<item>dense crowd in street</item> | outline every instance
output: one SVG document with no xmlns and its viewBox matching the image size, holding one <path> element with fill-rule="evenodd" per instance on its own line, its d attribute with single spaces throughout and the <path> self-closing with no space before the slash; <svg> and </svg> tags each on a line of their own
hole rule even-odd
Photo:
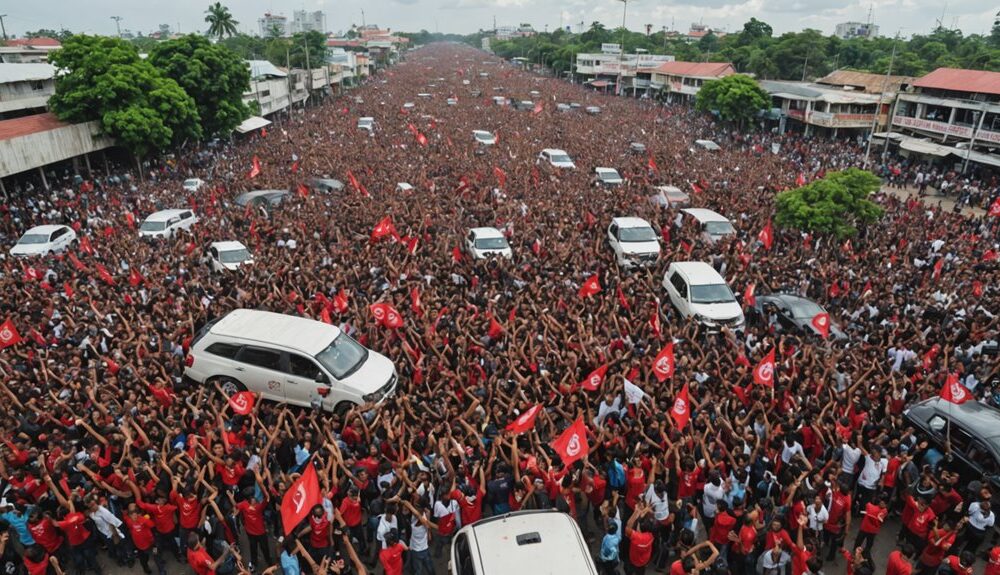
<svg viewBox="0 0 1000 575">
<path fill-rule="evenodd" d="M 855 574 L 1000 573 L 1000 547 L 992 547 L 991 482 L 969 477 L 903 418 L 905 406 L 937 395 L 949 378 L 986 404 L 1000 398 L 1000 362 L 985 350 L 998 339 L 1000 218 L 946 211 L 918 197 L 875 196 L 886 214 L 847 242 L 776 227 L 770 249 L 758 237 L 773 218 L 775 193 L 862 161 L 865 148 L 852 141 L 734 131 L 689 108 L 604 95 L 557 80 L 534 76 L 466 46 L 438 45 L 419 49 L 354 91 L 284 117 L 258 134 L 177 155 L 137 177 L 18 191 L 0 205 L 0 236 L 5 252 L 29 226 L 45 223 L 69 224 L 87 242 L 60 256 L 0 260 L 0 317 L 22 340 L 0 350 L 0 487 L 0 573 L 114 573 L 443 574 L 452 537 L 461 526 L 509 511 L 555 508 L 576 517 L 602 573 L 816 575 L 825 570 Z M 187 349 L 200 327 L 238 307 L 328 320 L 395 363 L 400 381 L 393 397 L 336 414 L 257 400 L 250 415 L 237 415 L 219 388 L 194 384 L 183 377 Z M 744 329 L 712 331 L 678 316 L 660 285 L 667 263 L 680 260 L 707 261 L 725 277 L 748 313 Z M 895 158 L 881 162 L 872 168 L 887 180 L 987 208 L 997 196 L 997 181 L 969 179 Z M 820 302 L 847 337 L 830 339 L 790 331 L 766 313 L 755 313 L 748 299 L 784 290 Z M 641 216 L 660 232 L 663 251 L 655 267 L 620 270 L 606 242 L 606 227 L 616 216 Z M 694 204 L 729 216 L 738 233 L 713 245 L 670 208 L 648 202 L 651 187 L 665 183 L 688 191 Z M 315 466 L 324 499 L 287 537 L 279 509 L 282 496 L 308 466 Z M 189 231 L 167 241 L 140 241 L 135 228 L 151 211 L 191 206 L 201 220 Z M 468 229 L 481 225 L 505 231 L 514 259 L 474 260 L 461 248 Z M 213 272 L 202 259 L 209 242 L 239 239 L 253 251 L 255 262 L 234 272 Z M 551 443 L 573 425 L 584 425 L 587 456 L 567 464 Z M 272 209 L 238 207 L 232 200 L 243 191 L 276 188 L 294 192 Z M 564 148 L 578 168 L 559 171 L 535 159 L 543 148 Z M 374 321 L 369 305 L 382 302 L 398 310 L 404 325 L 394 329 Z M 615 189 L 594 185 L 594 167 L 615 167 L 628 181 Z M 529 111 L 493 104 L 495 95 L 536 101 Z M 329 193 L 309 185 L 313 177 L 338 178 L 345 189 Z M 774 351 L 771 385 L 761 385 L 754 371 Z M 602 107 L 598 115 L 556 109 L 569 101 Z M 396 236 L 372 238 L 373 227 L 390 216 Z M 476 146 L 472 130 L 494 131 L 496 146 Z M 208 182 L 198 193 L 183 192 L 180 182 L 193 176 Z M 673 346 L 668 373 L 653 367 L 666 346 Z M 579 288 L 596 274 L 599 291 L 584 298 Z M 372 135 L 355 127 L 362 115 L 376 119 Z M 715 153 L 692 144 L 703 137 L 720 144 Z M 881 556 L 869 551 L 886 540 L 892 552 Z M 631 153 L 631 142 L 643 142 L 649 153 Z"/>
</svg>

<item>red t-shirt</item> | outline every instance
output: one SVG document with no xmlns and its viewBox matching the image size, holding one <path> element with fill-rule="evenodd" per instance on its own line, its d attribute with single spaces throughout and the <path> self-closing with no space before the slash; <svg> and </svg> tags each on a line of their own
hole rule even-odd
<svg viewBox="0 0 1000 575">
<path fill-rule="evenodd" d="M 732 530 L 736 523 L 736 519 L 727 512 L 722 512 L 717 514 L 714 522 L 710 530 L 709 540 L 717 546 L 723 546 L 729 544 L 728 535 Z"/>
<path fill-rule="evenodd" d="M 987 564 L 984 569 L 984 575 L 1000 575 L 1000 546 L 996 546 L 989 551 Z"/>
<path fill-rule="evenodd" d="M 831 501 L 828 512 L 828 519 L 824 526 L 824 530 L 833 533 L 841 533 L 843 529 L 846 515 L 851 510 L 851 498 L 850 494 L 843 494 L 838 490 L 833 490 L 831 497 Z"/>
<path fill-rule="evenodd" d="M 28 527 L 32 537 L 36 543 L 40 545 L 49 553 L 54 553 L 62 544 L 64 539 L 59 533 L 54 523 L 49 518 L 44 518 L 33 524 L 29 522 Z"/>
<path fill-rule="evenodd" d="M 176 505 L 167 504 L 161 505 L 145 503 L 138 503 L 139 508 L 151 514 L 157 531 L 162 534 L 172 533 L 176 526 L 174 514 L 177 509 Z"/>
<path fill-rule="evenodd" d="M 792 554 L 792 575 L 802 575 L 807 572 L 808 569 L 807 564 L 808 560 L 813 557 L 814 554 L 803 548 L 794 545 L 790 547 Z"/>
<path fill-rule="evenodd" d="M 178 509 L 180 516 L 179 522 L 182 528 L 190 530 L 197 528 L 201 513 L 201 504 L 199 498 L 195 496 L 187 497 L 189 498 L 181 497 L 177 492 L 171 492 L 171 500 Z"/>
<path fill-rule="evenodd" d="M 912 575 L 912 565 L 907 561 L 899 550 L 895 550 L 889 554 L 886 570 L 886 575 Z"/>
<path fill-rule="evenodd" d="M 907 496 L 907 506 L 912 508 L 911 513 L 905 524 L 907 528 L 915 535 L 923 539 L 926 539 L 930 526 L 937 515 L 928 507 L 922 512 L 916 508 L 915 503 L 911 505 L 914 500 L 909 496 Z"/>
<path fill-rule="evenodd" d="M 626 486 L 625 503 L 630 508 L 634 508 L 640 496 L 642 495 L 646 488 L 645 476 L 640 467 L 634 467 L 628 469 L 626 473 Z"/>
<path fill-rule="evenodd" d="M 587 495 L 588 498 L 592 505 L 599 507 L 605 498 L 607 489 L 607 481 L 598 475 L 594 475 L 590 484 L 591 488 Z"/>
<path fill-rule="evenodd" d="M 878 533 L 888 513 L 888 509 L 879 506 L 868 502 L 865 507 L 865 513 L 859 528 L 862 533 L 874 534 Z"/>
<path fill-rule="evenodd" d="M 154 524 L 153 520 L 143 514 L 133 519 L 130 515 L 126 514 L 123 519 L 129 530 L 133 543 L 137 549 L 145 551 L 151 548 L 154 542 L 154 536 L 153 532 Z"/>
<path fill-rule="evenodd" d="M 736 547 L 734 547 L 734 552 L 741 555 L 749 555 L 753 549 L 755 545 L 757 537 L 757 530 L 751 525 L 744 525 L 739 532 L 739 540 Z"/>
<path fill-rule="evenodd" d="M 204 548 L 195 550 L 187 549 L 187 559 L 188 563 L 194 570 L 197 575 L 215 575 L 215 571 L 211 566 L 213 562 L 212 558 Z"/>
<path fill-rule="evenodd" d="M 670 575 L 686 575 L 686 573 L 683 566 L 683 562 L 680 560 L 675 560 L 671 565 L 669 571 Z"/>
<path fill-rule="evenodd" d="M 651 557 L 654 537 L 651 532 L 638 532 L 627 528 L 626 534 L 629 539 L 629 553 L 628 557 L 630 562 L 633 566 L 640 567 L 644 566 L 650 561 Z"/>
<path fill-rule="evenodd" d="M 460 513 L 462 521 L 462 525 L 469 525 L 482 519 L 482 503 L 485 493 L 481 488 L 476 494 L 474 501 L 469 502 L 466 496 L 461 491 L 455 490 L 451 496 L 458 502 L 460 509 Z"/>
<path fill-rule="evenodd" d="M 56 522 L 56 525 L 67 535 L 70 545 L 75 546 L 83 544 L 90 536 L 90 532 L 85 528 L 84 524 L 86 517 L 81 513 L 78 512 L 74 513 L 70 513 L 65 516 L 64 520 Z"/>
<path fill-rule="evenodd" d="M 29 575 L 47 575 L 50 562 L 49 554 L 45 553 L 41 562 L 35 563 L 30 560 L 26 557 L 22 558 L 24 564 Z"/>
<path fill-rule="evenodd" d="M 339 511 L 345 523 L 349 527 L 354 527 L 360 524 L 362 519 L 362 513 L 360 501 L 356 501 L 349 497 L 345 497 L 342 501 L 339 507 Z"/>
<path fill-rule="evenodd" d="M 898 456 L 894 456 L 889 459 L 883 481 L 886 488 L 891 488 L 895 487 L 898 477 L 898 472 L 902 462 Z"/>
<path fill-rule="evenodd" d="M 392 546 L 382 549 L 379 553 L 379 558 L 384 570 L 385 575 L 403 575 L 403 560 L 402 555 L 405 549 L 402 544 L 398 543 Z"/>
<path fill-rule="evenodd" d="M 693 497 L 699 491 L 701 480 L 701 467 L 696 467 L 691 471 L 682 471 L 679 478 L 677 493 L 677 498 L 686 498 Z"/>
<path fill-rule="evenodd" d="M 920 557 L 920 562 L 926 566 L 937 567 L 943 562 L 946 551 L 954 544 L 956 537 L 956 533 L 947 531 L 941 528 L 930 530 L 927 543 L 923 548 Z M 942 542 L 937 543 L 938 539 Z"/>
<path fill-rule="evenodd" d="M 310 544 L 314 549 L 329 547 L 329 536 L 330 524 L 324 512 L 318 519 L 312 514 L 309 515 L 309 522 L 311 530 L 309 534 Z"/>
<path fill-rule="evenodd" d="M 264 519 L 264 513 L 267 501 L 266 499 L 260 503 L 255 500 L 244 500 L 238 503 L 236 508 L 242 515 L 247 534 L 257 536 L 266 534 L 266 529 Z"/>
<path fill-rule="evenodd" d="M 215 465 L 215 472 L 220 475 L 221 480 L 225 486 L 236 486 L 246 471 L 241 463 L 237 463 L 231 468 L 230 468 L 220 464 Z"/>
</svg>

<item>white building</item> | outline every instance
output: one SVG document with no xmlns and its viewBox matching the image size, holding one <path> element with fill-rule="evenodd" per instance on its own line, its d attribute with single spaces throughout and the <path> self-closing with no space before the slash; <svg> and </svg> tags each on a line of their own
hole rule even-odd
<svg viewBox="0 0 1000 575">
<path fill-rule="evenodd" d="M 284 37 L 289 35 L 288 19 L 284 16 L 270 13 L 265 13 L 263 18 L 258 19 L 261 36 L 268 37 L 272 35 L 272 31 L 276 31 L 279 37 Z"/>
<path fill-rule="evenodd" d="M 326 34 L 326 16 L 324 11 L 315 11 L 297 10 L 293 12 L 293 19 L 291 25 L 291 34 L 314 31 Z"/>
<path fill-rule="evenodd" d="M 836 24 L 835 35 L 841 39 L 862 38 L 873 38 L 878 36 L 879 26 L 871 23 L 851 22 Z"/>
<path fill-rule="evenodd" d="M 51 64 L 43 63 L 27 63 L 9 64 L 0 64 L 0 118 L 19 116 L 44 112 L 49 97 L 54 94 L 54 84 L 55 68 Z"/>
</svg>

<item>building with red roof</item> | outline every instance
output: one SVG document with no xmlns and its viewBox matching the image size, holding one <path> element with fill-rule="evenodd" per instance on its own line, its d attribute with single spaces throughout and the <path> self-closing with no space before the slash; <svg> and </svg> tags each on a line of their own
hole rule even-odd
<svg viewBox="0 0 1000 575">
<path fill-rule="evenodd" d="M 675 61 L 663 63 L 651 70 L 650 85 L 653 90 L 665 89 L 668 94 L 668 101 L 682 101 L 692 99 L 698 92 L 705 81 L 722 78 L 736 73 L 734 66 L 727 62 L 692 62 Z"/>
</svg>

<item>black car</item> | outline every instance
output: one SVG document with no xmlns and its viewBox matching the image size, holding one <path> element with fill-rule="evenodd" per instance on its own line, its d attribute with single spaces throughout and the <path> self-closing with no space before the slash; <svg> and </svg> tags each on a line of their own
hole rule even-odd
<svg viewBox="0 0 1000 575">
<path fill-rule="evenodd" d="M 924 433 L 937 452 L 933 455 L 939 460 L 947 451 L 944 445 L 950 441 L 951 454 L 962 466 L 970 479 L 986 479 L 996 487 L 1000 487 L 1000 416 L 1000 410 L 972 400 L 958 405 L 938 397 L 916 403 L 904 411 L 905 418 L 915 427 Z M 937 463 L 925 459 L 924 463 Z"/>
<path fill-rule="evenodd" d="M 781 327 L 788 332 L 821 335 L 820 331 L 812 324 L 813 319 L 820 313 L 826 313 L 825 309 L 814 301 L 793 294 L 781 293 L 756 296 L 755 310 L 764 317 L 775 314 Z M 830 319 L 830 337 L 834 339 L 846 339 L 846 334 Z"/>
</svg>

